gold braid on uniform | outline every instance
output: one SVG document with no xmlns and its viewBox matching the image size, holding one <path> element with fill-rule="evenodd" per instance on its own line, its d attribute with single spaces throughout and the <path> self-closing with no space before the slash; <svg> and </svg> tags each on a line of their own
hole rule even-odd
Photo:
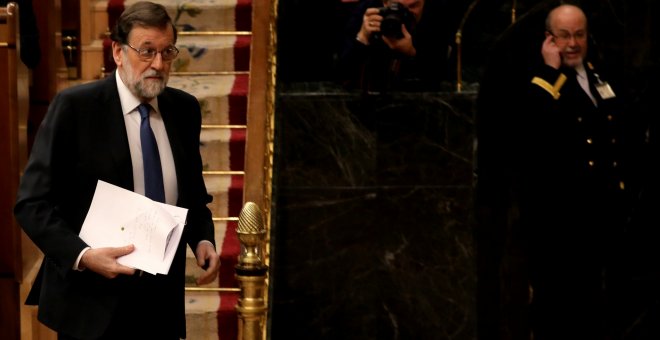
<svg viewBox="0 0 660 340">
<path fill-rule="evenodd" d="M 534 77 L 531 82 L 539 86 L 545 90 L 552 95 L 555 100 L 559 98 L 561 94 L 560 94 L 559 90 L 562 88 L 567 78 L 562 72 L 559 76 L 553 85 L 543 79 L 539 77 Z"/>
</svg>

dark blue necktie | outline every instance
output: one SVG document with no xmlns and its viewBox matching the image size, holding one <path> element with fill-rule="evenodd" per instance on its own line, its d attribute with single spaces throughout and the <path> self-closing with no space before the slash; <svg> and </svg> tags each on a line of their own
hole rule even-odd
<svg viewBox="0 0 660 340">
<path fill-rule="evenodd" d="M 143 160 L 145 191 L 145 196 L 155 201 L 161 202 L 165 203 L 165 199 L 162 170 L 157 143 L 149 122 L 149 114 L 151 107 L 149 104 L 143 103 L 137 107 L 141 117 L 140 136 Z"/>
</svg>

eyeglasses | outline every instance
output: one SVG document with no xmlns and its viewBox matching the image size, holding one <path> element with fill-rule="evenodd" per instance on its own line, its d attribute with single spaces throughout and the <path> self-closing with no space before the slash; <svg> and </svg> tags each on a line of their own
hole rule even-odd
<svg viewBox="0 0 660 340">
<path fill-rule="evenodd" d="M 579 31 L 572 34 L 566 31 L 561 31 L 557 34 L 550 32 L 555 38 L 557 41 L 564 42 L 570 41 L 572 37 L 576 40 L 582 40 L 586 39 L 587 35 L 586 31 Z"/>
<path fill-rule="evenodd" d="M 159 52 L 163 61 L 170 61 L 174 59 L 178 56 L 179 50 L 174 46 L 170 46 L 160 51 L 154 48 L 138 48 L 140 49 L 134 47 L 129 44 L 124 44 L 134 50 L 142 61 L 152 61 Z"/>
</svg>

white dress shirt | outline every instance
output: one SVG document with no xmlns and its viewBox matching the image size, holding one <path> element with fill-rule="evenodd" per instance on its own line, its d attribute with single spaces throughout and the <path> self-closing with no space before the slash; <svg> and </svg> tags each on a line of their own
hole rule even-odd
<svg viewBox="0 0 660 340">
<path fill-rule="evenodd" d="M 142 152 L 140 140 L 140 129 L 141 119 L 137 107 L 141 103 L 129 90 L 118 75 L 116 75 L 117 86 L 121 103 L 128 139 L 131 157 L 133 172 L 134 192 L 144 195 L 145 191 L 143 163 Z M 163 174 L 163 180 L 166 200 L 165 204 L 176 205 L 178 197 L 178 191 L 175 167 L 168 136 L 158 106 L 157 98 L 153 98 L 149 103 L 152 107 L 149 118 L 151 126 L 157 142 Z"/>
<path fill-rule="evenodd" d="M 595 106 L 597 106 L 597 101 L 593 95 L 590 89 L 588 77 L 586 71 L 583 64 L 579 64 L 575 69 L 577 74 L 577 78 L 578 82 L 587 95 L 589 96 Z"/>
</svg>

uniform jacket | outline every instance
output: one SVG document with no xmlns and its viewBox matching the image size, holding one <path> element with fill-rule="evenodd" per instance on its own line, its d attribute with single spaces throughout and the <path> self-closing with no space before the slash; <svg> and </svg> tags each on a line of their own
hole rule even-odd
<svg viewBox="0 0 660 340">
<path fill-rule="evenodd" d="M 592 64 L 584 63 L 592 94 L 596 101 L 596 106 L 578 83 L 575 71 L 571 69 L 555 69 L 545 65 L 537 69 L 530 79 L 527 91 L 521 101 L 516 120 L 520 127 L 516 147 L 516 182 L 515 187 L 523 230 L 531 241 L 530 250 L 542 253 L 557 253 L 557 245 L 561 243 L 577 251 L 596 252 L 595 247 L 606 247 L 605 242 L 624 230 L 623 222 L 629 213 L 629 193 L 632 189 L 628 184 L 628 161 L 626 157 L 626 117 L 615 85 L 611 85 L 615 97 L 603 98 L 595 88 L 599 81 L 605 83 L 608 79 L 597 73 Z"/>
</svg>

